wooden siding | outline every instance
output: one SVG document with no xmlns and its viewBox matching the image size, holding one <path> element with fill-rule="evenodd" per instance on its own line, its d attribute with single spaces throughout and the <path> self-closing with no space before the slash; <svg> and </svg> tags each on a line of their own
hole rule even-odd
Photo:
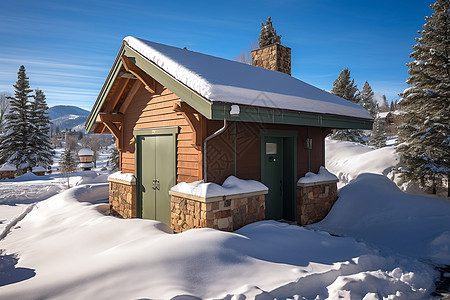
<svg viewBox="0 0 450 300">
<path fill-rule="evenodd" d="M 251 179 L 260 181 L 261 177 L 260 129 L 283 130 L 298 131 L 297 144 L 297 179 L 305 175 L 308 170 L 308 151 L 305 146 L 308 127 L 304 126 L 239 122 L 228 122 L 228 126 L 225 132 L 209 141 L 207 147 L 207 163 L 208 181 L 214 182 L 220 184 L 230 175 L 235 175 L 239 178 L 244 179 Z M 323 148 L 324 138 L 329 132 L 329 130 L 316 127 L 309 127 L 309 135 L 313 140 L 313 147 L 310 151 L 310 166 L 312 172 L 318 172 L 320 166 L 324 166 L 323 155 Z M 211 134 L 223 126 L 223 122 L 219 121 L 208 121 L 207 135 Z M 234 142 L 234 126 L 236 126 L 236 175 L 235 172 Z"/>
<path fill-rule="evenodd" d="M 141 85 L 124 115 L 124 130 L 123 134 L 124 138 L 123 149 L 121 152 L 121 168 L 122 172 L 131 173 L 135 174 L 135 144 L 133 132 L 134 129 L 140 129 L 173 126 L 179 126 L 180 130 L 177 136 L 177 182 L 184 181 L 190 182 L 194 181 L 201 180 L 201 163 L 202 157 L 201 152 L 197 150 L 193 147 L 192 130 L 182 114 L 174 112 L 172 108 L 174 103 L 180 99 L 169 90 L 158 84 L 156 94 L 151 94 Z"/>
</svg>

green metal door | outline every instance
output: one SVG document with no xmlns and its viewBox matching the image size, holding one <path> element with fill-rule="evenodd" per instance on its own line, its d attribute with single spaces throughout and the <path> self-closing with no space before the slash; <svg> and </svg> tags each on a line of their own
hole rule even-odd
<svg viewBox="0 0 450 300">
<path fill-rule="evenodd" d="M 140 178 L 140 190 L 141 198 L 142 218 L 158 220 L 166 224 L 170 225 L 170 197 L 168 193 L 171 187 L 175 185 L 175 148 L 173 135 L 156 135 L 152 136 L 143 136 L 139 137 L 140 147 L 138 144 L 139 158 L 138 166 Z"/>
<path fill-rule="evenodd" d="M 264 143 L 262 157 L 262 169 L 264 170 L 262 174 L 262 182 L 270 189 L 266 197 L 266 219 L 273 219 L 278 220 L 283 218 L 283 137 L 264 137 Z"/>
<path fill-rule="evenodd" d="M 140 137 L 141 147 L 140 155 L 141 173 L 140 179 L 141 183 L 141 187 L 142 211 L 142 218 L 151 219 L 155 219 L 156 217 L 155 211 L 156 203 L 155 183 L 156 173 L 156 136 L 143 136 L 145 137 Z"/>
</svg>

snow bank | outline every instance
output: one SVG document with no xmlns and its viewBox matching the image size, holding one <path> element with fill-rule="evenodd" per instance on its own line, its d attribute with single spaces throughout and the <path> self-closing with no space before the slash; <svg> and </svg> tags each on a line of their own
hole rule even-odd
<svg viewBox="0 0 450 300">
<path fill-rule="evenodd" d="M 3 164 L 0 168 L 0 171 L 15 171 L 18 169 L 15 167 L 16 166 L 8 163 Z"/>
<path fill-rule="evenodd" d="M 128 45 L 149 60 L 153 62 L 172 76 L 210 101 L 282 109 L 357 117 L 358 118 L 373 119 L 365 109 L 358 105 L 315 87 L 286 74 L 212 56 L 128 36 L 124 40 Z"/>
<path fill-rule="evenodd" d="M 233 176 L 229 176 L 223 183 L 222 185 L 210 182 L 206 183 L 202 181 L 196 181 L 191 183 L 181 182 L 170 189 L 173 191 L 195 196 L 200 197 L 207 198 L 225 196 L 248 193 L 264 191 L 268 191 L 268 188 L 263 184 L 257 181 L 253 180 L 244 180 L 237 178 Z"/>
<path fill-rule="evenodd" d="M 362 174 L 356 180 L 339 190 L 339 198 L 326 218 L 322 221 L 309 226 L 316 229 L 325 230 L 334 234 L 352 237 L 366 242 L 386 250 L 393 251 L 414 257 L 430 260 L 434 263 L 450 265 L 450 202 L 432 198 L 404 193 L 391 181 L 384 176 L 373 174 Z"/>
<path fill-rule="evenodd" d="M 326 169 L 337 176 L 339 180 L 338 185 L 338 189 L 355 179 L 362 173 L 368 173 L 381 174 L 387 176 L 391 171 L 399 162 L 399 157 L 394 147 L 385 147 L 378 149 L 362 145 L 358 143 L 326 139 Z"/>
<path fill-rule="evenodd" d="M 100 214 L 95 206 L 82 202 L 88 187 L 82 186 L 68 190 L 38 204 L 0 243 L 0 248 L 7 249 L 3 256 L 8 263 L 5 269 L 0 267 L 0 277 L 3 281 L 16 283 L 3 285 L 0 291 L 0 298 L 9 299 L 37 298 L 42 299 L 137 299 L 147 298 L 170 299 L 174 297 L 191 298 L 249 299 L 264 296 L 268 298 L 323 299 L 344 292 L 350 295 L 373 295 L 392 298 L 400 292 L 407 299 L 426 299 L 432 289 L 434 272 L 426 264 L 406 258 L 398 259 L 392 256 L 383 257 L 375 250 L 350 238 L 333 237 L 326 233 L 309 230 L 301 227 L 270 221 L 254 223 L 244 227 L 235 233 L 231 233 L 208 229 L 197 229 L 174 235 L 166 225 L 157 221 L 138 219 L 120 219 Z M 14 252 L 17 258 L 11 261 Z"/>
<path fill-rule="evenodd" d="M 338 178 L 333 174 L 328 171 L 325 167 L 321 166 L 319 170 L 318 174 L 311 172 L 306 173 L 304 177 L 301 177 L 298 181 L 298 183 L 303 184 L 314 183 L 323 182 L 334 181 L 338 181 Z"/>
<path fill-rule="evenodd" d="M 118 171 L 108 176 L 108 180 L 118 180 L 130 183 L 135 183 L 136 181 L 134 174 L 128 173 L 123 173 L 120 171 Z"/>
</svg>

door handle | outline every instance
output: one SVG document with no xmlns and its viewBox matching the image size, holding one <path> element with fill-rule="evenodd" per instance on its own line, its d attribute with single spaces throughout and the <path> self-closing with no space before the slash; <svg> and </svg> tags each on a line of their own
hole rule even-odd
<svg viewBox="0 0 450 300">
<path fill-rule="evenodd" d="M 156 179 L 155 184 L 155 189 L 160 190 L 160 184 L 159 179 Z"/>
</svg>

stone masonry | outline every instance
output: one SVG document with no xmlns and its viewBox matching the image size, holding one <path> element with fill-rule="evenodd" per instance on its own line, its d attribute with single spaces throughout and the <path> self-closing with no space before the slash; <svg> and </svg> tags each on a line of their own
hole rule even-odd
<svg viewBox="0 0 450 300">
<path fill-rule="evenodd" d="M 297 182 L 297 223 L 300 225 L 306 225 L 317 222 L 325 218 L 331 209 L 337 199 L 337 179 L 336 181 L 332 181 L 302 184 Z"/>
<path fill-rule="evenodd" d="M 280 44 L 275 44 L 267 46 L 251 51 L 252 65 L 264 68 L 281 72 L 291 75 L 291 48 L 284 46 Z"/>
<path fill-rule="evenodd" d="M 211 198 L 203 198 L 181 193 L 171 191 L 171 227 L 176 234 L 193 228 L 212 228 L 227 231 L 234 231 L 248 224 L 265 219 L 265 191 L 260 192 Z"/>
<path fill-rule="evenodd" d="M 110 213 L 111 215 L 123 218 L 135 218 L 137 210 L 136 207 L 136 186 L 134 182 L 132 183 L 124 181 L 109 179 L 109 195 Z"/>
</svg>

